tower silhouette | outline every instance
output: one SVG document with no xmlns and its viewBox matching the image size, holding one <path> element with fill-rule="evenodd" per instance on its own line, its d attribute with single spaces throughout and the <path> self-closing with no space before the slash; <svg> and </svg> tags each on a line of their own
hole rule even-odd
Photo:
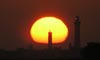
<svg viewBox="0 0 100 60">
<path fill-rule="evenodd" d="M 78 49 L 79 47 L 80 49 L 80 23 L 79 16 L 76 16 L 75 19 L 75 23 L 74 21 L 75 27 L 75 36 L 74 39 L 75 37 L 74 42 L 74 47 Z"/>
<path fill-rule="evenodd" d="M 52 49 L 52 32 L 50 30 L 48 33 L 48 48 L 51 49 Z"/>
</svg>

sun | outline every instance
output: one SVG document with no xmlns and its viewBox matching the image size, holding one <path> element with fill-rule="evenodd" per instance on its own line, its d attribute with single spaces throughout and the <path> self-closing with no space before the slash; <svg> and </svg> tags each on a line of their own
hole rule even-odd
<svg viewBox="0 0 100 60">
<path fill-rule="evenodd" d="M 34 42 L 39 43 L 46 43 L 47 45 L 48 41 L 48 32 L 51 31 L 52 33 L 52 42 L 53 44 L 60 43 L 64 42 L 68 36 L 68 27 L 63 23 L 61 19 L 54 17 L 44 17 L 39 19 L 34 23 L 33 24 L 30 30 L 30 34 Z"/>
</svg>

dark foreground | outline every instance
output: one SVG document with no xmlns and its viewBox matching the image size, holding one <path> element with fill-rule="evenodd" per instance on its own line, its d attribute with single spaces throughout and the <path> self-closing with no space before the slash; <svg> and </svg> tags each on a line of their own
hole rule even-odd
<svg viewBox="0 0 100 60">
<path fill-rule="evenodd" d="M 10 51 L 0 50 L 0 60 L 4 60 L 2 59 L 6 60 L 4 59 L 9 60 L 49 60 L 47 59 L 52 60 L 56 60 L 54 59 L 61 60 L 100 60 L 100 44 L 98 43 L 89 43 L 86 47 L 79 49 L 74 49 L 74 48 L 67 50 L 63 50 L 59 48 L 55 48 L 51 50 L 49 49 L 41 50 L 27 49 L 29 50 L 21 48 L 20 48 L 15 51 Z"/>
</svg>

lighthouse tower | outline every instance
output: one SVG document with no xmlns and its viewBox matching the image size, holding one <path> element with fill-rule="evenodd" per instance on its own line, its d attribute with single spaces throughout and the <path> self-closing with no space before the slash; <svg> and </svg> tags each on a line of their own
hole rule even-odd
<svg viewBox="0 0 100 60">
<path fill-rule="evenodd" d="M 75 36 L 74 39 L 75 37 L 74 42 L 74 46 L 76 49 L 80 48 L 80 23 L 79 16 L 76 16 L 75 19 L 75 23 L 74 21 L 75 27 L 74 25 L 75 29 Z"/>
<path fill-rule="evenodd" d="M 52 49 L 52 32 L 50 30 L 48 33 L 48 48 L 51 49 Z"/>
</svg>

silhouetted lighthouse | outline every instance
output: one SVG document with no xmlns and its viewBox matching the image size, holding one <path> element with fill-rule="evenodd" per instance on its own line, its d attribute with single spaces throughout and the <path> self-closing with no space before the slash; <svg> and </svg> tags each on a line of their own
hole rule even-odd
<svg viewBox="0 0 100 60">
<path fill-rule="evenodd" d="M 50 30 L 48 33 L 48 48 L 51 49 L 52 49 L 52 32 Z"/>
<path fill-rule="evenodd" d="M 80 23 L 79 16 L 76 16 L 75 19 L 75 23 L 74 21 L 75 27 L 75 34 L 74 47 L 76 48 L 80 48 Z"/>
</svg>

